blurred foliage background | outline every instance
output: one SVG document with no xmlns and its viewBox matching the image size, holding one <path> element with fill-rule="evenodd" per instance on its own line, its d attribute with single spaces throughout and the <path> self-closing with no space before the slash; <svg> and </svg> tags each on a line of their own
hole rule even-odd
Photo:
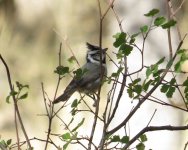
<svg viewBox="0 0 188 150">
<path fill-rule="evenodd" d="M 24 118 L 26 128 L 30 137 L 38 135 L 38 129 L 41 129 L 40 136 L 45 135 L 46 125 L 44 130 L 44 124 L 47 121 L 45 117 L 36 116 L 37 114 L 41 114 L 45 111 L 43 103 L 41 87 L 41 82 L 43 82 L 46 90 L 50 98 L 52 98 L 56 87 L 57 76 L 53 72 L 58 64 L 58 54 L 60 42 L 63 42 L 62 59 L 64 65 L 67 65 L 67 59 L 72 55 L 66 43 L 70 46 L 81 64 L 84 63 L 86 48 L 85 43 L 89 42 L 94 44 L 98 44 L 99 30 L 99 15 L 96 0 L 46 0 L 31 0 L 27 1 L 23 0 L 0 0 L 0 52 L 8 64 L 10 68 L 12 79 L 14 81 L 19 81 L 24 84 L 30 84 L 29 95 L 27 100 L 19 103 L 21 113 Z M 15 129 L 13 119 L 13 106 L 6 104 L 5 98 L 9 93 L 7 78 L 4 66 L 0 65 L 0 123 L 0 136 L 4 138 L 13 138 L 15 134 Z M 138 13 L 134 8 L 141 9 L 145 12 L 152 8 L 159 7 L 163 10 L 166 10 L 163 1 L 155 2 L 151 1 L 148 10 L 144 10 L 145 4 L 143 7 L 142 2 L 125 0 L 117 1 L 117 12 L 123 16 L 126 14 L 129 15 L 130 20 L 134 18 L 133 25 L 129 23 L 129 19 L 125 18 L 125 30 L 135 31 L 140 25 L 140 23 L 144 23 L 143 20 L 139 20 L 133 12 Z M 119 30 L 117 24 L 111 12 L 105 20 L 103 37 L 104 41 L 103 46 L 112 49 L 112 34 Z M 182 33 L 187 32 L 188 28 L 187 24 L 188 16 L 188 3 L 185 3 L 179 13 L 178 12 L 179 23 Z M 107 0 L 102 0 L 102 7 L 107 8 Z M 63 80 L 61 86 L 63 90 L 65 85 L 67 85 L 67 80 Z M 178 6 L 181 1 L 174 0 L 174 4 Z M 187 46 L 187 42 L 183 43 Z"/>
</svg>

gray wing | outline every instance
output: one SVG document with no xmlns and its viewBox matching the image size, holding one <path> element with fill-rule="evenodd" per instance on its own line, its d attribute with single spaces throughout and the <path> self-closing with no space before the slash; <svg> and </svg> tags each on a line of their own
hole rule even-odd
<svg viewBox="0 0 188 150">
<path fill-rule="evenodd" d="M 76 84 L 78 84 L 79 87 L 83 87 L 89 83 L 93 83 L 97 80 L 100 79 L 101 69 L 100 65 L 98 65 L 91 63 L 87 63 L 81 68 L 83 69 L 87 69 L 87 72 L 82 76 L 80 80 L 75 80 Z M 106 74 L 106 68 L 103 67 L 102 70 L 105 71 Z"/>
</svg>

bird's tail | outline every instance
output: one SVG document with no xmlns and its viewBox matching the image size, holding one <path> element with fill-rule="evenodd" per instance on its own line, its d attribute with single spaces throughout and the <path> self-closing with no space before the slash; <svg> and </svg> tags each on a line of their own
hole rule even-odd
<svg viewBox="0 0 188 150">
<path fill-rule="evenodd" d="M 66 89 L 63 94 L 56 98 L 52 103 L 54 104 L 58 103 L 62 101 L 63 103 L 63 101 L 67 101 L 72 95 L 75 91 L 74 89 Z"/>
</svg>

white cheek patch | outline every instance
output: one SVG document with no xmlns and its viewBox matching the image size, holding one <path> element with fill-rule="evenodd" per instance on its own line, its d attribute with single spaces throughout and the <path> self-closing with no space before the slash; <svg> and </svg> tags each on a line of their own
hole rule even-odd
<svg viewBox="0 0 188 150">
<path fill-rule="evenodd" d="M 90 55 L 98 53 L 96 52 L 100 50 L 92 50 L 94 51 L 89 51 L 87 52 L 89 56 Z"/>
<path fill-rule="evenodd" d="M 88 54 L 87 59 L 92 63 L 100 65 L 100 61 L 95 60 L 91 57 L 92 56 Z M 106 64 L 102 63 L 102 66 L 106 67 Z"/>
</svg>

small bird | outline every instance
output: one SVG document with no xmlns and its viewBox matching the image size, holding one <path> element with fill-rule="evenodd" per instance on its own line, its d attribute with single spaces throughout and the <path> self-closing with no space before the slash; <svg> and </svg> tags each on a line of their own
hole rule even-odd
<svg viewBox="0 0 188 150">
<path fill-rule="evenodd" d="M 60 103 L 58 102 L 66 101 L 71 97 L 74 92 L 78 91 L 82 93 L 84 93 L 88 95 L 93 94 L 98 90 L 100 86 L 102 81 L 101 79 L 107 74 L 106 61 L 106 52 L 108 48 L 105 48 L 103 49 L 98 46 L 95 46 L 91 44 L 87 43 L 86 44 L 88 49 L 86 57 L 86 64 L 81 67 L 82 70 L 86 70 L 84 74 L 79 78 L 78 78 L 75 76 L 66 88 L 63 94 L 61 95 L 53 101 L 53 104 Z M 102 51 L 102 56 L 101 53 L 101 49 Z M 100 57 L 101 54 L 101 58 Z M 102 62 L 102 66 L 101 64 Z"/>
</svg>

